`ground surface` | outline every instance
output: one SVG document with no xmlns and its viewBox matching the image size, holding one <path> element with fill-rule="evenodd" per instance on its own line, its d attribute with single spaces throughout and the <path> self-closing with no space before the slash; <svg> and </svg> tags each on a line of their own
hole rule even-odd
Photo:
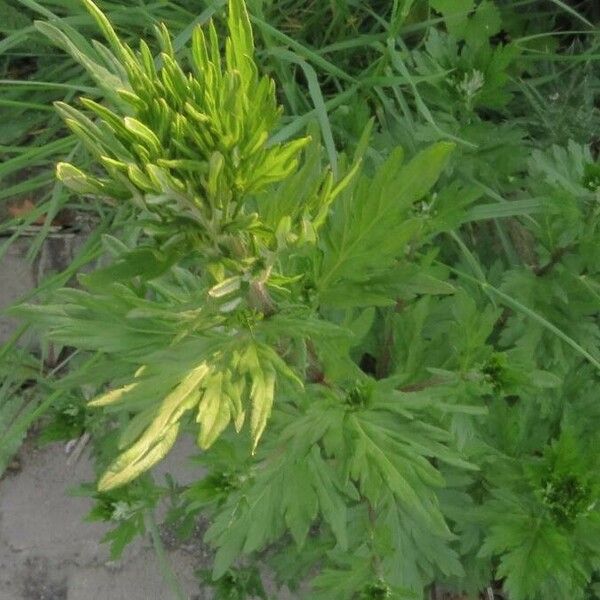
<svg viewBox="0 0 600 600">
<path fill-rule="evenodd" d="M 29 440 L 20 453 L 20 466 L 0 480 L 0 600 L 170 600 L 172 594 L 161 576 L 150 540 L 142 540 L 126 550 L 124 557 L 116 562 L 110 562 L 107 547 L 99 542 L 106 530 L 103 524 L 83 522 L 91 505 L 89 499 L 69 495 L 68 489 L 91 479 L 91 468 L 84 454 L 75 465 L 70 465 L 62 443 L 39 448 Z M 170 561 L 190 599 L 203 600 L 210 598 L 209 593 L 200 589 L 193 575 L 195 569 L 206 565 L 211 558 L 199 538 L 186 545 L 171 547 L 168 551 Z M 175 472 L 179 480 L 196 476 L 187 458 L 192 449 L 181 443 L 168 458 L 161 470 Z"/>
</svg>

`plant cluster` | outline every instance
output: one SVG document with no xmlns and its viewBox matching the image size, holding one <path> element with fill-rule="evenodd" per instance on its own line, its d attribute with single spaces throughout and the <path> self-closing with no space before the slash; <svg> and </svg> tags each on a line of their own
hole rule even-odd
<svg viewBox="0 0 600 600">
<path fill-rule="evenodd" d="M 193 28 L 189 50 L 177 48 L 166 27 L 156 26 L 156 56 L 143 38 L 136 49 L 126 43 L 92 0 L 82 0 L 108 43 L 88 43 L 58 20 L 36 23 L 37 28 L 87 69 L 101 95 L 55 105 L 68 128 L 85 149 L 87 160 L 58 163 L 57 179 L 77 195 L 104 205 L 105 229 L 98 232 L 100 263 L 73 286 L 50 290 L 42 304 L 18 306 L 14 312 L 39 326 L 55 344 L 78 350 L 67 373 L 55 383 L 55 421 L 47 437 L 92 432 L 99 478 L 87 491 L 97 502 L 91 516 L 116 523 L 108 538 L 116 556 L 128 541 L 156 525 L 147 517 L 162 498 L 172 499 L 171 525 L 189 536 L 201 516 L 211 522 L 204 538 L 215 550 L 211 580 L 218 598 L 267 597 L 259 572 L 267 564 L 279 582 L 313 600 L 423 599 L 434 583 L 474 598 L 495 580 L 513 600 L 600 598 L 599 411 L 595 392 L 600 366 L 600 230 L 600 166 L 589 131 L 579 122 L 548 123 L 554 108 L 535 110 L 538 102 L 552 103 L 554 78 L 531 66 L 531 55 L 539 50 L 539 19 L 556 20 L 556 10 L 532 17 L 490 0 L 394 1 L 385 35 L 377 36 L 378 10 L 338 12 L 325 32 L 304 28 L 302 18 L 314 3 L 305 2 L 275 30 L 267 21 L 284 18 L 274 2 L 247 2 L 282 81 L 282 93 L 259 66 L 251 19 L 243 0 L 229 0 L 227 20 Z M 191 484 L 156 485 L 150 471 L 186 433 L 196 436 L 201 452 L 195 459 L 207 474 Z M 337 66 L 321 55 L 298 56 L 268 43 L 297 34 L 322 45 L 334 34 L 342 48 L 356 28 L 371 66 L 350 59 Z M 313 117 L 284 122 L 280 102 L 295 110 L 299 71 L 306 79 Z M 597 96 L 592 88 L 581 109 L 581 123 L 598 123 Z M 571 73 L 576 90 L 589 67 Z M 589 25 L 589 18 L 571 8 L 566 14 Z M 580 97 L 565 94 L 562 111 Z M 316 75 L 311 59 L 328 73 Z M 582 52 L 593 55 L 595 41 Z M 522 113 L 524 98 L 533 108 Z"/>
</svg>

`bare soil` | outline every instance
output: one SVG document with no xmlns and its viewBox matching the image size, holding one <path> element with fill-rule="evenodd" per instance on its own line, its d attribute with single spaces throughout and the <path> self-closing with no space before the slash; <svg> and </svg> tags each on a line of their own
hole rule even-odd
<svg viewBox="0 0 600 600">
<path fill-rule="evenodd" d="M 68 489 L 92 479 L 92 470 L 84 454 L 73 467 L 68 464 L 63 444 L 55 444 L 39 449 L 31 439 L 24 445 L 18 458 L 0 482 L 0 600 L 170 600 L 172 594 L 162 577 L 149 539 L 143 539 L 128 547 L 120 561 L 110 561 L 106 545 L 99 543 L 107 529 L 104 524 L 85 522 L 84 518 L 91 507 L 90 499 L 70 495 Z M 194 574 L 195 569 L 206 567 L 212 553 L 202 544 L 200 535 L 182 545 L 169 536 L 166 542 L 168 556 L 174 570 L 190 599 L 206 600 L 210 598 L 209 591 L 200 588 Z M 198 477 L 187 460 L 192 448 L 182 443 L 173 452 L 160 471 L 169 471 L 183 478 Z"/>
</svg>

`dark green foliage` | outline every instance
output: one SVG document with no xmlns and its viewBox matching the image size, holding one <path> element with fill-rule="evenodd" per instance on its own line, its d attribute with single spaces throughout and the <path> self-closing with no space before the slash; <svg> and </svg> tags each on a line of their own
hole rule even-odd
<svg viewBox="0 0 600 600">
<path fill-rule="evenodd" d="M 244 600 L 250 597 L 264 600 L 268 600 L 267 596 L 262 583 L 259 571 L 255 567 L 245 568 L 231 569 L 215 582 L 210 571 L 201 571 L 199 574 L 201 581 L 214 589 L 214 600 Z"/>
<path fill-rule="evenodd" d="M 104 537 L 102 541 L 109 544 L 111 557 L 113 560 L 120 557 L 125 547 L 137 537 L 146 533 L 148 515 L 155 507 L 163 492 L 161 488 L 155 486 L 149 477 L 144 477 L 129 486 L 107 492 L 99 492 L 95 490 L 95 486 L 83 486 L 77 493 L 84 494 L 91 497 L 94 501 L 94 506 L 86 518 L 90 521 L 105 521 L 115 526 Z"/>
</svg>

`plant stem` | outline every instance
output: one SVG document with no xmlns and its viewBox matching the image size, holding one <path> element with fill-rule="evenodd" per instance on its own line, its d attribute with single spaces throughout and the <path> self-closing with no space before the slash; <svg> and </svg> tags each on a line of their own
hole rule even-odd
<svg viewBox="0 0 600 600">
<path fill-rule="evenodd" d="M 169 562 L 156 522 L 153 511 L 149 510 L 146 515 L 146 524 L 152 540 L 157 559 L 158 564 L 161 571 L 162 575 L 173 593 L 173 597 L 177 600 L 189 600 L 182 587 Z"/>
</svg>

